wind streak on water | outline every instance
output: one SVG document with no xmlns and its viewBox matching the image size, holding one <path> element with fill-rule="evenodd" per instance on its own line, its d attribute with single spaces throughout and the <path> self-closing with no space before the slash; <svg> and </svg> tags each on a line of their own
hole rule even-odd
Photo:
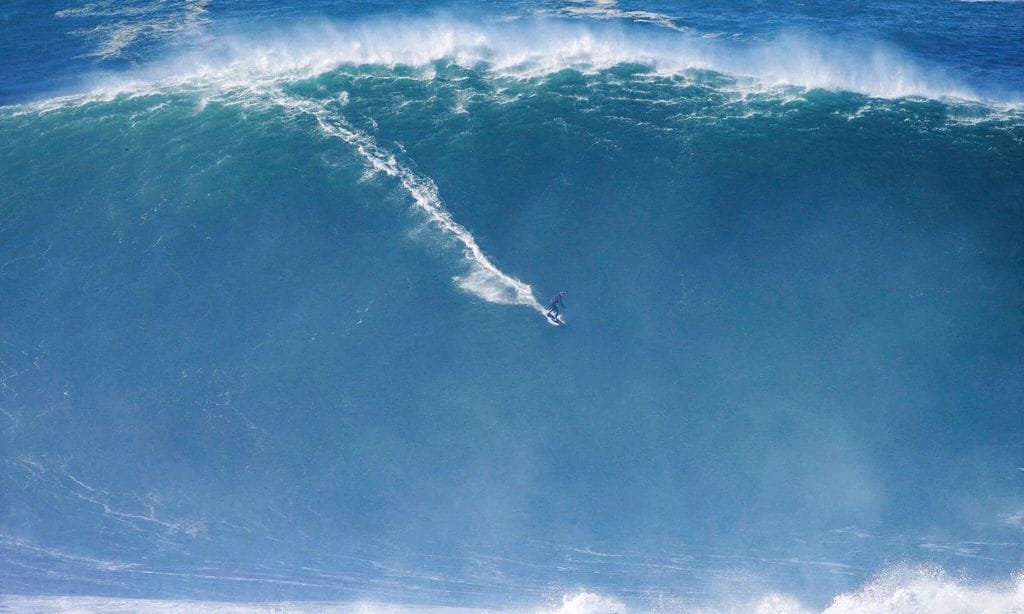
<svg viewBox="0 0 1024 614">
<path fill-rule="evenodd" d="M 463 246 L 463 255 L 469 269 L 467 274 L 453 278 L 461 288 L 492 303 L 526 305 L 544 315 L 546 311 L 534 296 L 531 286 L 503 272 L 486 256 L 474 237 L 465 227 L 458 223 L 444 206 L 437 187 L 431 178 L 420 175 L 398 162 L 394 155 L 379 145 L 373 137 L 353 127 L 337 113 L 332 113 L 323 105 L 312 101 L 288 99 L 276 101 L 281 105 L 313 116 L 324 133 L 341 139 L 353 146 L 375 172 L 381 172 L 398 179 L 401 185 L 412 197 L 416 208 L 421 211 L 445 234 L 457 240 Z"/>
</svg>

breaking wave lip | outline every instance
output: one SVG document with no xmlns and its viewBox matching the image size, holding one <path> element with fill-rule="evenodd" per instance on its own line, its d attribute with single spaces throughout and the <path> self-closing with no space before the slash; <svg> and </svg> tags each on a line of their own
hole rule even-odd
<svg viewBox="0 0 1024 614">
<path fill-rule="evenodd" d="M 740 87 L 763 91 L 794 88 L 848 91 L 879 98 L 919 97 L 940 100 L 966 100 L 993 106 L 1018 105 L 1020 101 L 987 99 L 936 67 L 926 67 L 897 49 L 885 44 L 834 40 L 793 32 L 758 45 L 742 45 L 674 31 L 631 28 L 607 21 L 537 16 L 512 22 L 476 23 L 445 17 L 429 17 L 342 23 L 330 21 L 304 22 L 272 30 L 221 36 L 193 49 L 125 73 L 94 75 L 87 87 L 92 95 L 107 97 L 160 87 L 195 84 L 217 87 L 240 87 L 312 78 L 346 66 L 425 67 L 442 61 L 501 78 L 532 79 L 571 69 L 588 74 L 622 65 L 640 65 L 659 75 L 676 76 L 704 70 L 736 78 Z"/>
</svg>

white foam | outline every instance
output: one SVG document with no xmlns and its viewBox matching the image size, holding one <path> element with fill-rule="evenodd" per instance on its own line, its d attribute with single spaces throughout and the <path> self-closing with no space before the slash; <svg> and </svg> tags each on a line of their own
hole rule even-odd
<svg viewBox="0 0 1024 614">
<path fill-rule="evenodd" d="M 923 97 L 941 99 L 982 100 L 978 94 L 937 69 L 920 65 L 897 49 L 880 43 L 844 42 L 794 33 L 753 46 L 739 46 L 730 42 L 665 31 L 636 31 L 611 24 L 544 18 L 507 22 L 473 23 L 450 18 L 426 17 L 404 21 L 330 22 L 305 23 L 249 36 L 220 36 L 218 42 L 132 72 L 98 78 L 92 85 L 93 93 L 127 93 L 148 87 L 187 84 L 229 88 L 308 78 L 347 66 L 426 67 L 440 61 L 480 70 L 493 77 L 536 78 L 568 69 L 589 73 L 624 64 L 637 64 L 663 75 L 684 75 L 695 70 L 707 70 L 742 79 L 749 88 L 767 90 L 790 87 L 852 91 L 880 98 Z M 593 4 L 572 9 L 607 18 L 617 8 Z"/>
<path fill-rule="evenodd" d="M 741 611 L 750 612 L 754 614 L 811 614 L 812 611 L 804 605 L 795 597 L 782 593 L 771 593 L 758 599 L 744 607 Z"/>
<path fill-rule="evenodd" d="M 471 233 L 454 219 L 443 203 L 436 185 L 430 178 L 420 175 L 398 162 L 394 154 L 381 147 L 372 136 L 354 128 L 342 116 L 331 112 L 323 105 L 307 100 L 297 100 L 281 96 L 276 99 L 277 104 L 311 115 L 316 119 L 320 128 L 325 134 L 339 138 L 353 146 L 373 170 L 398 179 L 401 185 L 412 198 L 415 208 L 425 214 L 432 225 L 462 246 L 462 253 L 468 272 L 454 279 L 461 288 L 489 302 L 494 303 L 529 306 L 544 315 L 545 310 L 536 299 L 530 286 L 503 272 L 488 258 Z"/>
<path fill-rule="evenodd" d="M 616 598 L 605 596 L 584 590 L 573 593 L 567 593 L 563 595 L 559 604 L 541 608 L 536 610 L 536 614 L 623 614 L 628 611 L 626 605 Z"/>
<path fill-rule="evenodd" d="M 540 14 L 549 13 L 574 17 L 581 17 L 593 19 L 610 20 L 624 19 L 640 23 L 649 23 L 680 32 L 688 32 L 688 29 L 678 26 L 675 17 L 662 13 L 644 10 L 631 10 L 617 8 L 617 0 L 603 0 L 589 1 L 573 0 L 573 4 L 556 9 L 543 9 L 536 11 Z"/>
<path fill-rule="evenodd" d="M 938 613 L 949 614 L 974 614 L 1019 613 L 1024 612 L 1024 575 L 1017 575 L 1010 582 L 987 584 L 973 584 L 963 579 L 951 577 L 941 568 L 915 568 L 901 567 L 882 573 L 858 591 L 837 596 L 825 610 L 825 614 L 928 614 Z"/>
<path fill-rule="evenodd" d="M 131 45 L 141 40 L 152 40 L 197 30 L 209 21 L 205 16 L 207 6 L 210 0 L 162 0 L 140 4 L 128 5 L 118 0 L 99 0 L 80 7 L 57 11 L 53 16 L 65 19 L 102 18 L 101 22 L 92 28 L 80 29 L 73 33 L 88 39 L 96 39 L 98 43 L 91 55 L 101 58 L 117 57 Z"/>
<path fill-rule="evenodd" d="M 630 611 L 668 611 L 686 614 L 807 614 L 818 612 L 825 614 L 1019 614 L 1024 612 L 1024 575 L 1018 575 L 1005 583 L 973 583 L 950 576 L 941 569 L 901 567 L 884 572 L 856 591 L 837 595 L 822 611 L 808 606 L 794 596 L 779 592 L 771 592 L 754 599 L 721 598 L 718 603 L 698 604 L 657 594 L 652 602 L 631 607 L 618 598 L 584 589 L 564 594 L 555 602 L 531 609 L 518 607 L 494 609 L 447 607 L 366 601 L 358 602 L 299 602 L 239 603 L 134 599 L 107 597 L 37 596 L 0 595 L 0 609 L 46 613 L 53 612 L 137 612 L 142 613 L 205 612 L 331 612 L 390 613 L 422 612 L 433 613 L 495 612 L 549 614 L 624 614 Z"/>
</svg>

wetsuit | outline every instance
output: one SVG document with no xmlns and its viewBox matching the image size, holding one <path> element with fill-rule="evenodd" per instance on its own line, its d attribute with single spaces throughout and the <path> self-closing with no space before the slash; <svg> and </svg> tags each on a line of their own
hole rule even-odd
<svg viewBox="0 0 1024 614">
<path fill-rule="evenodd" d="M 563 298 L 563 293 L 558 293 L 550 302 L 550 308 L 547 314 L 549 317 L 558 318 L 560 312 L 558 307 L 561 306 L 564 310 L 565 306 L 562 300 Z"/>
</svg>

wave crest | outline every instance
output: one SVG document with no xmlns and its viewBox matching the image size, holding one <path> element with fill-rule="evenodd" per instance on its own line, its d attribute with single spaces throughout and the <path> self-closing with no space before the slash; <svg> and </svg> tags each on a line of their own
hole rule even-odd
<svg viewBox="0 0 1024 614">
<path fill-rule="evenodd" d="M 802 88 L 850 91 L 880 98 L 921 97 L 939 99 L 981 100 L 978 94 L 937 68 L 927 68 L 896 49 L 877 43 L 853 43 L 792 34 L 753 46 L 671 31 L 637 30 L 606 22 L 584 22 L 542 17 L 511 22 L 483 24 L 433 17 L 396 21 L 373 21 L 345 24 L 330 22 L 312 23 L 245 36 L 233 36 L 127 75 L 108 76 L 95 84 L 96 89 L 130 90 L 143 84 L 198 82 L 234 87 L 269 81 L 307 79 L 347 66 L 424 67 L 441 61 L 480 71 L 493 77 L 536 78 L 566 70 L 590 73 L 626 64 L 641 65 L 660 75 L 686 75 L 696 71 L 710 71 L 734 78 L 738 87 L 754 89 Z"/>
</svg>

